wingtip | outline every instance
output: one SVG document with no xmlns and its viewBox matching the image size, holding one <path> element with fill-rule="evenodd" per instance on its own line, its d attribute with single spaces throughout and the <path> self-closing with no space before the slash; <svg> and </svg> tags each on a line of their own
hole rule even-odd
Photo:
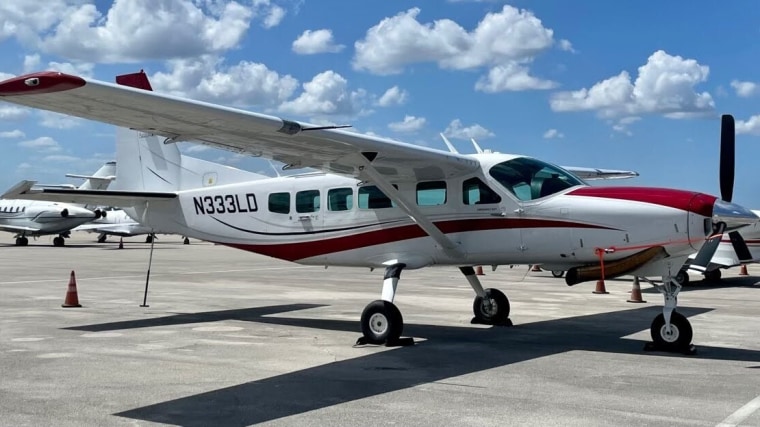
<svg viewBox="0 0 760 427">
<path fill-rule="evenodd" d="M 0 198 L 5 199 L 15 199 L 21 196 L 30 192 L 32 188 L 36 183 L 36 181 L 23 180 L 9 189 L 4 194 L 0 195 Z"/>
<path fill-rule="evenodd" d="M 11 96 L 30 95 L 59 92 L 78 88 L 83 86 L 87 83 L 83 78 L 76 76 L 54 71 L 43 71 L 14 77 L 0 82 L 0 96 Z"/>
</svg>

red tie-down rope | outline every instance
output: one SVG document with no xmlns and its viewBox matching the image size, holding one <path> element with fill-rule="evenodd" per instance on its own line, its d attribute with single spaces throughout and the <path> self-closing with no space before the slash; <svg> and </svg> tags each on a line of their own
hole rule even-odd
<svg viewBox="0 0 760 427">
<path fill-rule="evenodd" d="M 679 243 L 687 243 L 691 245 L 694 242 L 701 240 L 702 239 L 687 239 L 683 240 L 671 241 L 663 243 L 644 245 L 625 246 L 623 247 L 613 246 L 606 248 L 601 248 L 599 247 L 595 248 L 595 254 L 599 257 L 601 272 L 601 279 L 603 282 L 605 278 L 604 261 L 604 255 L 608 253 L 612 253 L 620 251 L 643 249 L 659 246 L 665 246 L 669 244 Z M 724 233 L 716 233 L 705 238 L 705 241 L 721 236 Z"/>
</svg>

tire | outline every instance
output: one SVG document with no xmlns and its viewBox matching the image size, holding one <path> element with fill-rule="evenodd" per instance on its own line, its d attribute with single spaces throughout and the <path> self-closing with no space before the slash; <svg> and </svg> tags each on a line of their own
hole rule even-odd
<svg viewBox="0 0 760 427">
<path fill-rule="evenodd" d="M 63 238 L 59 236 L 53 239 L 53 246 L 58 247 L 63 247 L 65 243 Z"/>
<path fill-rule="evenodd" d="M 704 273 L 705 280 L 712 282 L 716 282 L 720 280 L 722 275 L 722 273 L 720 269 L 716 269 L 714 270 L 708 271 Z"/>
<path fill-rule="evenodd" d="M 478 321 L 485 324 L 501 324 L 508 320 L 510 312 L 510 306 L 509 301 L 505 294 L 497 289 L 489 288 L 485 290 L 485 298 L 476 295 L 473 305 L 473 313 Z"/>
<path fill-rule="evenodd" d="M 551 273 L 553 277 L 557 278 L 561 278 L 564 276 L 565 272 L 562 270 L 552 270 Z"/>
<path fill-rule="evenodd" d="M 188 245 L 190 244 L 190 239 L 186 237 L 185 237 L 183 241 L 183 244 Z"/>
<path fill-rule="evenodd" d="M 675 311 L 671 315 L 671 329 L 672 331 L 670 335 L 666 335 L 664 315 L 662 313 L 655 317 L 652 323 L 650 330 L 651 337 L 656 347 L 662 349 L 670 351 L 686 349 L 691 343 L 693 336 L 693 331 L 689 321 L 686 317 Z"/>
<path fill-rule="evenodd" d="M 145 243 L 152 243 L 153 239 L 153 235 L 152 237 L 150 234 L 146 236 Z"/>
<path fill-rule="evenodd" d="M 393 303 L 382 300 L 376 300 L 367 305 L 363 311 L 361 317 L 361 326 L 363 335 L 368 344 L 383 344 L 398 340 L 403 330 L 403 319 L 400 311 Z"/>
<path fill-rule="evenodd" d="M 689 281 L 689 276 L 686 270 L 679 270 L 679 272 L 675 275 L 674 279 L 679 285 L 684 286 L 688 285 Z"/>
</svg>

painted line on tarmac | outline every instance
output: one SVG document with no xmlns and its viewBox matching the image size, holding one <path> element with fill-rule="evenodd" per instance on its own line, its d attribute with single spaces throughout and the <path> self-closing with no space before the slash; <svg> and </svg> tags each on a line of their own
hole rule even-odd
<svg viewBox="0 0 760 427">
<path fill-rule="evenodd" d="M 726 418 L 720 423 L 715 426 L 718 427 L 736 427 L 760 408 L 760 396 L 758 396 L 746 404 L 730 415 Z"/>
<path fill-rule="evenodd" d="M 172 273 L 151 273 L 151 277 L 158 276 L 187 275 L 204 274 L 230 273 L 239 272 L 261 271 L 270 270 L 290 270 L 295 269 L 320 268 L 316 266 L 292 266 L 290 267 L 274 267 L 264 268 L 242 269 L 221 270 L 205 271 L 182 272 Z M 113 279 L 118 279 L 140 277 L 145 277 L 145 273 L 141 274 L 116 276 L 86 277 L 77 277 L 77 280 L 90 280 Z M 57 282 L 61 281 L 60 277 L 55 279 L 46 279 L 23 281 L 4 281 L 3 284 L 29 284 L 34 283 Z"/>
</svg>

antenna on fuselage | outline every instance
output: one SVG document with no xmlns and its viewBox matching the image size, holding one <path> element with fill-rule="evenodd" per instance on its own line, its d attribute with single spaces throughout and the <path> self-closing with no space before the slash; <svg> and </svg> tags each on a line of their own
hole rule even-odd
<svg viewBox="0 0 760 427">
<path fill-rule="evenodd" d="M 450 142 L 443 133 L 439 133 L 439 134 L 449 149 L 450 152 L 455 154 L 459 154 L 459 153 L 456 149 Z"/>
<path fill-rule="evenodd" d="M 474 138 L 471 138 L 471 142 L 473 143 L 475 149 L 478 154 L 482 154 L 483 152 L 482 148 L 479 145 Z"/>
</svg>

